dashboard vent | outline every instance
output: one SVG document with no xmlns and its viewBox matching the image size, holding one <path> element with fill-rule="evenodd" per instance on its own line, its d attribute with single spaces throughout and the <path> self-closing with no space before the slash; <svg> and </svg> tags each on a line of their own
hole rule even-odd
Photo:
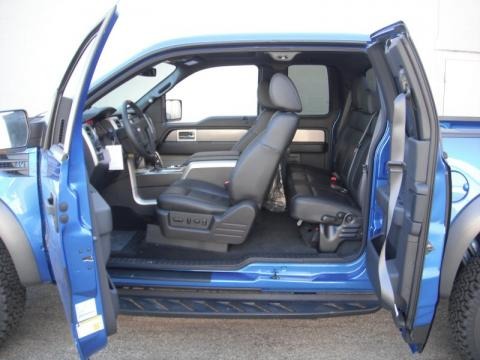
<svg viewBox="0 0 480 360">
<path fill-rule="evenodd" d="M 92 129 L 89 125 L 84 125 L 84 129 L 89 138 L 90 138 L 94 143 L 95 139 Z"/>
<path fill-rule="evenodd" d="M 96 135 L 93 130 L 91 126 L 87 125 L 84 125 L 84 129 L 87 135 L 88 136 L 92 143 L 95 147 L 95 148 L 99 147 L 97 145 L 97 139 Z"/>
<path fill-rule="evenodd" d="M 102 148 L 102 146 L 98 139 L 98 138 L 95 132 L 91 126 L 86 124 L 83 127 L 84 130 L 91 142 L 95 149 L 98 155 L 99 153 L 100 155 Z"/>
<path fill-rule="evenodd" d="M 119 118 L 114 118 L 114 121 L 117 127 L 118 128 L 122 128 L 123 126 L 123 125 Z"/>
</svg>

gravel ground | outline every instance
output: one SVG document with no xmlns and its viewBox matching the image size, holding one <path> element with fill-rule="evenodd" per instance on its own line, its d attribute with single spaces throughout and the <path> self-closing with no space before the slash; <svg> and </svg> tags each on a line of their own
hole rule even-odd
<svg viewBox="0 0 480 360">
<path fill-rule="evenodd" d="M 459 359 L 449 336 L 446 303 L 441 303 L 429 342 L 423 354 L 412 356 L 407 346 L 394 326 L 389 313 L 382 311 L 369 315 L 312 320 L 247 320 L 213 319 L 187 319 L 119 316 L 119 332 L 112 337 L 107 348 L 98 354 L 94 359 L 292 359 L 382 359 Z M 58 295 L 55 286 L 42 286 L 29 289 L 26 314 L 19 327 L 0 350 L 0 359 L 76 359 L 76 354 Z"/>
</svg>

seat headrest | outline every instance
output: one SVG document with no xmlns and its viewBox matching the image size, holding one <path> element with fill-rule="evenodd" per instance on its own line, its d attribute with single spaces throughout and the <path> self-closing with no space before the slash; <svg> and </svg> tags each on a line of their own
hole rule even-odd
<svg viewBox="0 0 480 360">
<path fill-rule="evenodd" d="M 273 109 L 282 111 L 291 112 L 302 112 L 302 106 L 301 101 L 296 88 L 294 84 L 289 77 L 285 75 L 280 73 L 275 73 L 272 77 L 270 81 L 269 90 L 270 99 Z"/>
<path fill-rule="evenodd" d="M 372 69 L 369 69 L 364 76 L 362 76 L 356 79 L 353 84 L 352 95 L 352 104 L 355 109 L 371 114 L 375 113 L 379 108 L 379 102 L 377 90 L 377 81 Z"/>
<path fill-rule="evenodd" d="M 271 109 L 275 108 L 270 99 L 269 90 L 269 82 L 267 81 L 263 81 L 258 84 L 257 94 L 258 102 L 263 108 Z"/>
</svg>

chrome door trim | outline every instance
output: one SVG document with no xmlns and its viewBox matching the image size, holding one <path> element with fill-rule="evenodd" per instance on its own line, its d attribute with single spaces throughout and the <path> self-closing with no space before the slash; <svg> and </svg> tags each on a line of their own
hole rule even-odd
<svg viewBox="0 0 480 360">
<path fill-rule="evenodd" d="M 248 129 L 196 129 L 176 129 L 169 132 L 164 142 L 194 141 L 201 142 L 237 142 L 244 136 Z M 194 140 L 188 140 L 179 138 L 179 133 L 183 131 L 191 131 L 196 133 Z"/>
</svg>

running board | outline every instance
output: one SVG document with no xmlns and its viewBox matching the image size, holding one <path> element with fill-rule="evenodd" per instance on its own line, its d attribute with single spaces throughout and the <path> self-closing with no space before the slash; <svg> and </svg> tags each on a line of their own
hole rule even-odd
<svg viewBox="0 0 480 360">
<path fill-rule="evenodd" d="M 187 317 L 252 317 L 278 317 L 299 318 L 326 317 L 370 313 L 379 309 L 380 305 L 378 299 L 374 294 L 366 293 L 305 294 L 301 293 L 263 293 L 252 291 L 241 291 L 185 290 L 159 289 L 119 288 L 120 306 L 121 313 L 132 315 L 149 315 Z"/>
</svg>

